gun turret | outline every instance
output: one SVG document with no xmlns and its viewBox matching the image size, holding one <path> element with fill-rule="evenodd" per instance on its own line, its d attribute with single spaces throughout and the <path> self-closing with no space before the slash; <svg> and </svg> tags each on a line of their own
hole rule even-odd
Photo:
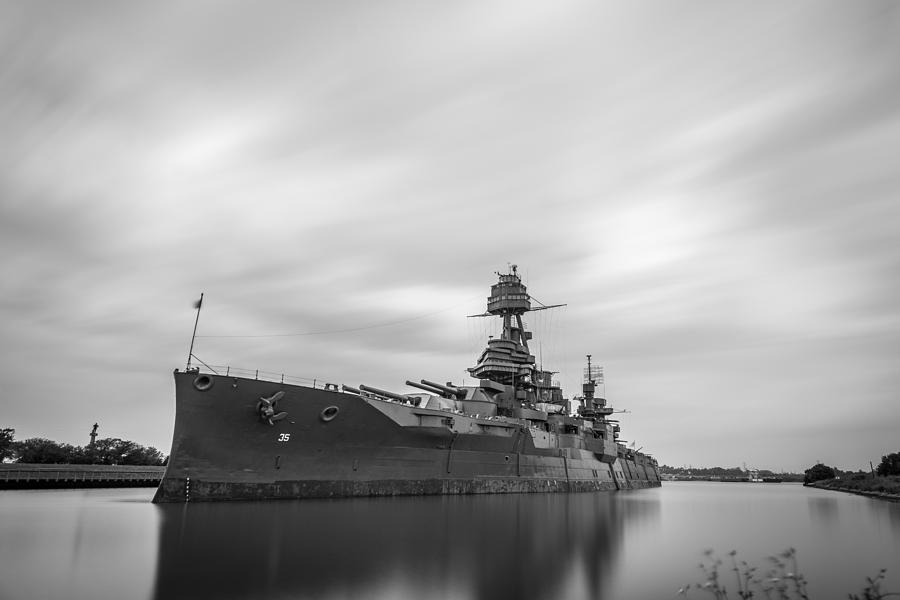
<svg viewBox="0 0 900 600">
<path fill-rule="evenodd" d="M 422 378 L 421 383 L 441 391 L 441 392 L 452 395 L 459 399 L 463 399 L 466 395 L 466 390 L 444 385 L 439 384 L 423 379 Z"/>
<path fill-rule="evenodd" d="M 391 392 L 368 386 L 361 384 L 359 387 L 360 389 L 377 395 L 407 403 L 413 402 L 413 400 L 405 396 Z"/>
<path fill-rule="evenodd" d="M 342 384 L 342 390 L 346 392 L 349 392 L 360 396 L 361 392 L 359 389 L 343 384 Z"/>
<path fill-rule="evenodd" d="M 425 391 L 434 394 L 444 397 L 450 395 L 442 390 L 408 380 L 407 379 L 406 384 L 408 385 Z"/>
</svg>

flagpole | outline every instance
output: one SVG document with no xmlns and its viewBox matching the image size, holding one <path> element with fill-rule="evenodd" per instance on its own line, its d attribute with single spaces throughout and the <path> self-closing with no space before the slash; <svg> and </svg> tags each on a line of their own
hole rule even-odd
<svg viewBox="0 0 900 600">
<path fill-rule="evenodd" d="M 197 313 L 190 346 L 189 353 L 187 361 L 186 371 L 190 370 L 193 347 L 196 335 L 197 327 L 198 324 L 200 311 L 202 307 L 203 293 L 201 293 L 200 300 L 196 303 Z"/>
</svg>

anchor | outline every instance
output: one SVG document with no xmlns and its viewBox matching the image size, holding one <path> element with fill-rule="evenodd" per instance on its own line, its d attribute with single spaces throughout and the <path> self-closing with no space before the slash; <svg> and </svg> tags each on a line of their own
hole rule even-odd
<svg viewBox="0 0 900 600">
<path fill-rule="evenodd" d="M 276 412 L 276 404 L 284 395 L 284 391 L 279 391 L 269 397 L 261 397 L 257 405 L 257 412 L 261 420 L 267 422 L 271 427 L 277 421 L 281 420 L 288 416 L 287 412 Z"/>
</svg>

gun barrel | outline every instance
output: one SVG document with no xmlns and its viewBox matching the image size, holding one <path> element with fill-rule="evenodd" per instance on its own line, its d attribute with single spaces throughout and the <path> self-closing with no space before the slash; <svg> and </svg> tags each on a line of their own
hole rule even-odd
<svg viewBox="0 0 900 600">
<path fill-rule="evenodd" d="M 416 383 L 412 381 L 407 380 L 406 383 L 408 385 L 425 391 L 433 394 L 437 394 L 443 397 L 448 394 L 442 390 L 425 385 L 420 383 Z"/>
<path fill-rule="evenodd" d="M 385 397 L 397 400 L 403 402 L 410 402 L 410 399 L 402 395 L 398 394 L 388 391 L 360 384 L 359 389 L 376 394 Z"/>
<path fill-rule="evenodd" d="M 361 392 L 359 389 L 343 384 L 342 384 L 342 390 L 346 392 L 349 392 L 360 396 Z"/>
<path fill-rule="evenodd" d="M 465 396 L 465 390 L 457 389 L 458 388 L 443 385 L 423 379 L 421 381 L 422 384 L 432 387 L 445 393 L 453 395 L 457 397 L 457 398 L 461 398 Z"/>
</svg>

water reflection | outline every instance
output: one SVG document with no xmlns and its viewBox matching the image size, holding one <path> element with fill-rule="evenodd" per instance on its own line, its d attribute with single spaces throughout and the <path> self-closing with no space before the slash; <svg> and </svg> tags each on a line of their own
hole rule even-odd
<svg viewBox="0 0 900 600">
<path fill-rule="evenodd" d="M 889 503 L 883 511 L 888 513 L 888 519 L 891 524 L 894 534 L 900 540 L 900 503 Z"/>
<path fill-rule="evenodd" d="M 659 509 L 655 503 L 622 503 L 622 494 L 540 494 L 502 496 L 350 499 L 291 502 L 168 505 L 157 506 L 161 519 L 155 598 L 396 597 L 496 598 L 501 597 L 558 598 L 565 595 L 600 598 L 611 577 L 626 521 Z"/>
<path fill-rule="evenodd" d="M 33 490 L 0 492 L 0 599 L 38 599 L 95 600 L 99 598 L 133 599 L 146 598 L 152 582 L 157 552 L 155 543 L 158 527 L 155 511 L 149 511 L 149 497 L 143 489 L 91 489 L 87 490 Z"/>
<path fill-rule="evenodd" d="M 819 526 L 827 526 L 832 524 L 838 520 L 838 498 L 833 496 L 826 497 L 809 497 L 808 500 L 809 511 L 815 524 Z"/>
<path fill-rule="evenodd" d="M 639 600 L 676 597 L 679 586 L 700 581 L 699 563 L 704 548 L 713 548 L 721 558 L 733 548 L 752 565 L 766 568 L 766 557 L 794 546 L 812 598 L 819 600 L 840 599 L 861 591 L 866 578 L 887 567 L 886 591 L 900 592 L 900 504 L 796 485 L 760 485 L 672 481 L 660 489 L 611 494 L 439 497 L 241 504 L 151 505 L 152 489 L 4 491 L 0 495 L 0 599 L 145 600 L 149 598 L 477 598 L 496 597 Z"/>
</svg>

